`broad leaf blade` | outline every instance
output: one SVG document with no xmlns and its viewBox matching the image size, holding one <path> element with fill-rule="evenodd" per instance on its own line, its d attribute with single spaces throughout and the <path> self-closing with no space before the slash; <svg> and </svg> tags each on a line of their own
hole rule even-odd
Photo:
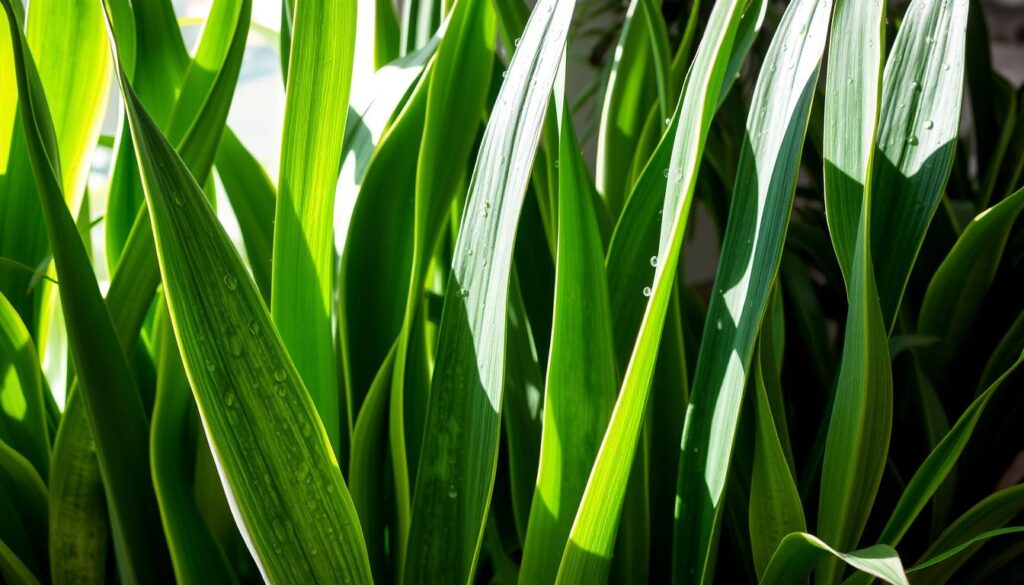
<svg viewBox="0 0 1024 585">
<path fill-rule="evenodd" d="M 650 296 L 614 411 L 585 490 L 559 569 L 558 582 L 573 583 L 581 579 L 601 581 L 607 579 L 615 537 L 643 420 L 664 319 L 667 312 L 685 227 L 695 186 L 697 166 L 722 84 L 729 54 L 741 16 L 739 2 L 722 2 L 715 6 L 670 129 L 673 133 L 670 166 L 673 176 L 665 189 L 661 235 L 653 285 L 649 289 Z M 643 288 L 638 285 L 633 294 L 643 294 Z"/>
<path fill-rule="evenodd" d="M 356 515 L 324 429 L 296 369 L 275 330 L 255 286 L 195 180 L 143 108 L 120 70 L 119 78 L 137 154 L 172 321 L 182 358 L 236 521 L 265 578 L 276 582 L 343 581 L 366 583 L 371 580 L 367 555 Z"/>
<path fill-rule="evenodd" d="M 767 52 L 751 106 L 719 264 L 697 362 L 683 433 L 677 489 L 674 569 L 676 582 L 699 583 L 711 578 L 709 558 L 713 555 L 724 502 L 724 492 L 742 401 L 754 347 L 779 265 L 794 194 L 800 160 L 828 25 L 831 1 L 812 0 L 792 3 L 787 10 Z"/>
<path fill-rule="evenodd" d="M 126 578 L 157 580 L 169 570 L 169 563 L 149 475 L 148 424 L 137 389 L 97 284 L 96 278 L 76 226 L 65 204 L 56 144 L 43 90 L 25 39 L 15 19 L 10 0 L 1 0 L 7 15 L 17 71 L 21 115 L 58 274 L 63 284 L 59 288 L 75 365 L 93 428 L 100 465 L 109 501 L 119 568 Z"/>
<path fill-rule="evenodd" d="M 842 553 L 834 549 L 818 538 L 806 533 L 795 533 L 786 537 L 775 552 L 761 580 L 762 585 L 771 585 L 796 582 L 805 577 L 817 565 L 827 558 L 833 558 L 837 561 L 894 585 L 907 585 L 908 581 L 899 558 L 895 550 L 885 545 L 878 545 L 850 553 Z"/>
<path fill-rule="evenodd" d="M 614 403 L 618 380 L 616 369 L 602 242 L 593 205 L 592 187 L 578 147 L 568 108 L 564 106 L 559 143 L 558 242 L 553 325 L 543 409 L 544 417 L 539 467 L 527 531 L 520 577 L 521 583 L 550 583 L 555 579 L 570 530 Z"/>
<path fill-rule="evenodd" d="M 337 450 L 340 436 L 340 407 L 331 320 L 333 274 L 333 210 L 350 91 L 355 37 L 356 0 L 306 0 L 295 5 L 289 66 L 274 240 L 271 308 L 275 323 L 324 423 L 329 439 Z"/>
<path fill-rule="evenodd" d="M 885 68 L 872 188 L 876 200 L 871 209 L 871 244 L 879 296 L 886 325 L 891 330 L 909 276 L 931 220 L 937 208 L 950 172 L 959 127 L 964 70 L 964 57 L 968 0 L 933 1 L 915 0 L 909 6 Z"/>
<path fill-rule="evenodd" d="M 471 578 L 481 540 L 497 462 L 503 376 L 507 295 L 515 232 L 555 74 L 559 66 L 574 5 L 573 0 L 544 0 L 536 5 L 500 91 L 481 144 L 454 253 L 453 270 L 448 283 L 414 499 L 412 523 L 404 574 L 406 582 L 466 582 Z"/>
</svg>

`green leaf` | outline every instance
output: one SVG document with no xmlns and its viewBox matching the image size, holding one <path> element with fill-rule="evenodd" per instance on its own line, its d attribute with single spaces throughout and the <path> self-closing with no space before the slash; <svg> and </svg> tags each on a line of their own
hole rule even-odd
<svg viewBox="0 0 1024 585">
<path fill-rule="evenodd" d="M 696 171 L 724 75 L 727 60 L 741 15 L 738 2 L 726 2 L 715 5 L 687 83 L 670 126 L 672 179 L 664 190 L 662 230 L 653 286 L 633 352 L 625 372 L 617 403 L 589 479 L 559 568 L 558 581 L 572 583 L 583 579 L 601 582 L 607 578 L 613 546 L 632 465 L 636 451 L 654 369 L 659 341 L 670 298 L 684 230 L 695 185 Z M 609 283 L 616 281 L 609 262 Z M 649 165 L 645 175 L 659 173 Z M 643 294 L 639 282 L 633 294 Z M 667 139 L 657 151 L 666 149 Z M 613 328 L 616 339 L 620 334 Z"/>
<path fill-rule="evenodd" d="M 783 244 L 791 211 L 801 154 L 826 36 L 831 2 L 813 0 L 790 4 L 768 49 L 752 101 L 719 265 L 714 284 L 684 426 L 677 483 L 674 571 L 676 582 L 699 583 L 711 578 L 711 567 L 724 500 L 724 491 L 750 362 L 781 259 Z"/>
<path fill-rule="evenodd" d="M 621 32 L 615 49 L 600 116 L 596 170 L 597 189 L 606 202 L 614 217 L 618 216 L 632 190 L 629 180 L 629 167 L 648 111 L 656 100 L 653 68 L 652 47 L 647 30 L 648 12 L 641 7 L 641 0 L 631 0 L 624 19 Z"/>
<path fill-rule="evenodd" d="M 908 569 L 906 573 L 912 573 L 923 570 L 943 562 L 967 550 L 977 544 L 981 544 L 993 537 L 1024 532 L 1024 526 L 1016 526 L 992 530 L 979 534 L 949 550 L 934 556 L 927 561 Z"/>
<path fill-rule="evenodd" d="M 537 4 L 509 68 L 481 142 L 454 255 L 439 332 L 437 352 L 414 496 L 412 521 L 404 573 L 406 582 L 466 582 L 471 578 L 481 542 L 497 461 L 505 351 L 507 296 L 515 232 L 550 93 L 561 60 L 574 4 L 572 0 L 545 0 Z"/>
<path fill-rule="evenodd" d="M 237 581 L 228 566 L 227 560 L 203 520 L 194 494 L 192 482 L 195 465 L 195 432 L 188 420 L 194 404 L 165 306 L 159 309 L 155 328 L 157 384 L 150 441 L 153 482 L 160 508 L 164 531 L 167 537 L 176 579 L 180 582 L 197 582 L 207 579 L 220 583 L 230 584 Z"/>
<path fill-rule="evenodd" d="M 928 227 L 940 201 L 952 164 L 960 118 L 968 1 L 964 0 L 941 1 L 913 0 L 908 8 L 886 65 L 883 81 L 877 139 L 877 155 L 873 162 L 872 191 L 877 197 L 871 209 L 871 246 L 879 295 L 886 327 L 891 329 L 908 279 Z"/>
<path fill-rule="evenodd" d="M 41 581 L 30 571 L 4 542 L 0 539 L 0 574 L 12 585 L 38 585 Z"/>
<path fill-rule="evenodd" d="M 44 94 L 24 36 L 16 23 L 10 0 L 1 0 L 7 13 L 17 72 L 21 114 L 57 271 L 62 284 L 59 288 L 76 370 L 94 432 L 100 466 L 108 496 L 119 570 L 129 579 L 156 580 L 170 569 L 148 470 L 148 424 L 136 386 L 100 293 L 95 276 L 74 221 L 67 208 L 62 191 L 56 144 Z"/>
<path fill-rule="evenodd" d="M 832 46 L 829 52 L 827 89 L 825 94 L 826 128 L 823 137 L 825 206 L 829 231 L 838 261 L 848 287 L 853 278 L 858 232 L 875 150 L 875 136 L 879 113 L 879 100 L 884 49 L 883 22 L 885 15 L 885 4 L 852 0 L 837 0 L 831 38 Z"/>
<path fill-rule="evenodd" d="M 775 552 L 761 579 L 762 585 L 769 585 L 796 582 L 807 575 L 813 568 L 827 558 L 832 558 L 849 566 L 893 585 L 906 585 L 908 581 L 896 551 L 889 546 L 877 545 L 850 553 L 842 553 L 832 548 L 819 538 L 805 533 L 795 533 L 786 537 Z"/>
<path fill-rule="evenodd" d="M 57 138 L 64 192 L 73 213 L 77 213 L 84 191 L 90 168 L 92 152 L 99 136 L 108 100 L 111 74 L 102 8 L 99 3 L 88 0 L 41 0 L 33 3 L 29 11 L 26 34 L 30 48 L 36 61 L 43 88 L 52 106 L 50 110 Z"/>
<path fill-rule="evenodd" d="M 38 359 L 31 337 L 14 308 L 0 292 L 0 438 L 27 459 L 44 480 L 49 475 L 50 455 L 50 440 L 46 424 L 43 388 Z"/>
<path fill-rule="evenodd" d="M 871 258 L 873 189 L 870 183 L 878 105 L 881 24 L 885 5 L 844 0 L 837 3 L 832 38 L 849 40 L 850 47 L 832 46 L 825 100 L 825 133 L 823 144 L 826 207 L 830 211 L 829 228 L 845 279 L 849 305 L 841 360 L 824 449 L 817 531 L 823 540 L 842 550 L 856 547 L 878 489 L 887 456 L 892 423 L 892 379 L 885 324 L 879 304 Z M 841 576 L 840 560 L 826 555 L 815 576 L 818 583 L 833 583 Z M 842 138 L 850 128 L 859 128 L 856 142 Z M 839 119 L 845 120 L 842 131 L 839 126 Z M 868 35 L 866 46 L 861 40 Z"/>
<path fill-rule="evenodd" d="M 10 500 L 3 514 L 3 524 L 19 524 L 24 527 L 24 535 L 23 550 L 17 552 L 21 560 L 39 577 L 44 579 L 48 578 L 47 553 L 48 513 L 47 508 L 47 490 L 42 478 L 29 461 L 4 442 L 0 440 L 0 489 L 7 493 Z M 6 539 L 10 527 L 6 527 L 1 534 Z M 14 541 L 9 541 L 13 547 Z"/>
<path fill-rule="evenodd" d="M 120 69 L 118 75 L 135 146 L 156 243 L 165 292 L 179 350 L 236 521 L 265 579 L 277 582 L 308 582 L 312 580 L 370 583 L 370 569 L 356 514 L 324 429 L 307 392 L 278 335 L 255 286 L 195 180 L 144 109 Z"/>
<path fill-rule="evenodd" d="M 990 399 L 1005 380 L 1024 360 L 1022 353 L 1015 362 L 977 398 L 968 407 L 938 445 L 931 452 L 904 489 L 894 511 L 878 539 L 881 543 L 895 546 L 910 527 L 913 521 L 945 479 L 967 444 Z"/>
<path fill-rule="evenodd" d="M 353 503 L 363 527 L 371 567 L 377 583 L 387 580 L 386 548 L 387 542 L 385 528 L 389 523 L 390 512 L 386 494 L 388 481 L 387 466 L 382 464 L 388 456 L 387 425 L 388 400 L 395 353 L 393 348 L 387 356 L 369 389 L 355 424 L 352 436 L 352 451 L 349 475 L 349 484 Z"/>
<path fill-rule="evenodd" d="M 89 583 L 105 583 L 110 523 L 102 478 L 85 403 L 80 389 L 75 389 L 69 394 L 54 445 L 52 457 L 52 471 L 49 481 L 49 541 L 51 577 L 54 583 L 72 583 L 80 580 Z"/>
<path fill-rule="evenodd" d="M 274 217 L 276 202 L 276 190 L 265 170 L 229 128 L 225 128 L 216 159 L 217 171 L 239 224 L 248 260 L 255 280 L 267 305 L 270 299 Z"/>
<path fill-rule="evenodd" d="M 397 306 L 404 306 L 405 312 L 396 350 L 390 400 L 389 435 L 399 511 L 397 540 L 399 544 L 398 559 L 404 559 L 410 519 L 409 473 L 406 459 L 405 396 L 406 391 L 418 392 L 422 403 L 428 389 L 405 383 L 409 342 L 430 259 L 444 230 L 446 217 L 457 194 L 461 189 L 466 166 L 470 161 L 489 87 L 488 81 L 492 73 L 496 18 L 493 8 L 488 0 L 460 0 L 454 3 L 448 18 L 443 25 L 444 32 L 430 68 L 422 135 L 416 164 L 412 256 L 406 300 Z M 403 574 L 400 560 L 397 573 Z"/>
<path fill-rule="evenodd" d="M 921 351 L 934 381 L 941 382 L 950 362 L 977 318 L 978 313 L 999 267 L 1010 231 L 1024 207 L 1024 188 L 977 216 L 964 230 L 954 246 L 934 274 L 925 293 L 918 322 L 919 334 L 934 336 L 942 341 L 940 346 Z"/>
<path fill-rule="evenodd" d="M 972 507 L 946 528 L 942 533 L 929 547 L 916 564 L 919 569 L 915 571 L 914 582 L 923 584 L 945 583 L 971 556 L 982 544 L 982 536 L 988 532 L 999 528 L 1008 522 L 1024 509 L 1024 483 L 994 493 Z M 950 555 L 947 551 L 955 551 Z"/>
<path fill-rule="evenodd" d="M 559 143 L 558 238 L 553 325 L 544 400 L 540 461 L 520 572 L 520 581 L 524 583 L 549 583 L 554 581 L 576 513 L 614 403 L 618 380 L 614 351 L 602 242 L 593 205 L 592 186 L 578 146 L 567 106 L 563 105 Z"/>
<path fill-rule="evenodd" d="M 782 396 L 779 378 L 779 370 L 773 354 L 778 343 L 772 339 L 774 334 L 781 329 L 782 322 L 771 319 L 763 328 L 754 363 L 755 410 L 756 414 L 755 428 L 756 434 L 751 482 L 749 513 L 749 533 L 756 572 L 761 576 L 782 540 L 790 533 L 807 531 L 802 505 L 791 466 L 783 440 L 787 436 L 785 415 L 781 402 Z M 777 292 L 773 305 L 781 307 L 781 300 Z"/>
<path fill-rule="evenodd" d="M 340 437 L 340 407 L 331 318 L 333 274 L 333 211 L 350 90 L 355 37 L 356 4 L 354 0 L 306 0 L 296 4 L 293 23 L 274 237 L 271 309 L 275 323 L 327 430 L 327 436 L 337 450 Z"/>
</svg>

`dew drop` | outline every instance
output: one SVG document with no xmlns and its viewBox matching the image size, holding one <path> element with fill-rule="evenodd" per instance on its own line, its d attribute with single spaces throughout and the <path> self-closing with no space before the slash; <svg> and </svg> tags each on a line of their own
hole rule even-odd
<svg viewBox="0 0 1024 585">
<path fill-rule="evenodd" d="M 472 248 L 469 248 L 467 251 L 467 255 L 470 256 L 474 255 L 473 254 L 473 252 Z"/>
<path fill-rule="evenodd" d="M 944 71 L 948 71 L 950 70 L 950 66 L 948 63 L 944 63 L 942 67 L 943 72 Z"/>
<path fill-rule="evenodd" d="M 236 400 L 236 396 L 234 392 L 229 390 L 225 393 L 224 398 L 224 402 L 227 407 L 233 407 Z"/>
<path fill-rule="evenodd" d="M 286 395 L 286 388 L 284 384 L 277 384 L 275 388 L 276 388 L 276 392 L 279 397 L 284 398 Z"/>
<path fill-rule="evenodd" d="M 223 280 L 225 287 L 229 290 L 236 290 L 238 283 L 237 279 L 230 275 L 225 275 Z"/>
<path fill-rule="evenodd" d="M 915 146 L 919 144 L 919 141 L 917 137 L 913 135 L 912 135 L 907 138 L 907 143 L 912 146 Z"/>
<path fill-rule="evenodd" d="M 287 377 L 286 371 L 282 368 L 277 368 L 273 373 L 274 379 L 278 382 L 282 382 L 286 381 Z"/>
<path fill-rule="evenodd" d="M 554 164 L 554 168 L 558 169 L 560 166 L 559 160 L 555 160 L 553 164 Z"/>
<path fill-rule="evenodd" d="M 254 319 L 250 319 L 248 323 L 248 329 L 252 335 L 258 335 L 260 332 L 260 328 L 258 322 Z"/>
<path fill-rule="evenodd" d="M 658 266 L 658 257 L 653 255 L 650 259 L 650 264 L 653 268 Z"/>
<path fill-rule="evenodd" d="M 846 80 L 846 82 L 848 85 L 852 85 L 854 80 L 853 79 L 852 77 L 848 77 Z"/>
<path fill-rule="evenodd" d="M 912 90 L 916 93 L 921 91 L 922 87 L 920 83 L 916 81 L 913 81 L 911 85 Z"/>
<path fill-rule="evenodd" d="M 454 484 L 449 484 L 448 489 L 448 494 L 449 498 L 455 499 L 457 497 L 458 493 L 457 489 Z"/>
<path fill-rule="evenodd" d="M 668 168 L 665 168 L 663 172 L 663 176 L 666 178 L 668 178 L 670 172 Z"/>
<path fill-rule="evenodd" d="M 503 79 L 507 79 L 507 74 L 508 74 L 507 70 L 502 72 L 502 77 Z"/>
<path fill-rule="evenodd" d="M 514 46 L 518 47 L 520 45 L 521 39 L 522 38 L 516 38 L 514 41 Z"/>
<path fill-rule="evenodd" d="M 929 130 L 934 128 L 934 122 L 931 120 L 926 120 L 924 125 L 926 129 L 930 129 Z"/>
<path fill-rule="evenodd" d="M 644 287 L 643 292 L 644 297 L 649 297 L 652 295 L 652 291 L 651 287 Z"/>
<path fill-rule="evenodd" d="M 173 199 L 176 205 L 180 206 L 178 207 L 184 206 L 184 199 L 181 194 L 180 192 L 175 192 L 173 196 Z"/>
<path fill-rule="evenodd" d="M 211 360 L 207 360 L 205 365 L 207 370 L 212 373 L 216 371 L 217 366 L 215 362 Z"/>
<path fill-rule="evenodd" d="M 228 339 L 228 348 L 231 355 L 235 357 L 240 357 L 243 352 L 243 347 L 241 337 L 235 332 L 230 332 Z"/>
<path fill-rule="evenodd" d="M 669 126 L 671 122 L 671 118 L 665 118 L 665 120 L 664 122 L 666 126 Z"/>
<path fill-rule="evenodd" d="M 716 326 L 717 330 L 721 331 L 723 328 L 723 324 L 720 318 L 718 321 L 717 319 Z"/>
</svg>

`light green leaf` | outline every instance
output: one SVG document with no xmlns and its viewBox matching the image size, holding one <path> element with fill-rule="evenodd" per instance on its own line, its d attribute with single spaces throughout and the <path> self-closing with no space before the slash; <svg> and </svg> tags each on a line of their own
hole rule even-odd
<svg viewBox="0 0 1024 585">
<path fill-rule="evenodd" d="M 333 244 L 333 211 L 350 90 L 355 37 L 356 0 L 305 0 L 294 7 L 292 34 L 274 237 L 271 309 L 277 327 L 325 426 L 330 443 L 337 449 L 340 436 L 340 406 L 331 319 L 333 299 L 332 285 L 334 277 Z"/>
<path fill-rule="evenodd" d="M 101 469 L 108 497 L 119 569 L 129 579 L 146 580 L 169 571 L 169 560 L 163 540 L 155 498 L 149 479 L 148 424 L 136 386 L 100 293 L 95 276 L 73 218 L 68 211 L 62 191 L 56 144 L 44 94 L 24 36 L 16 23 L 10 0 L 0 0 L 6 10 L 17 70 L 20 110 L 57 271 L 62 284 L 59 288 L 75 366 L 93 429 Z"/>
<path fill-rule="evenodd" d="M 806 577 L 809 572 L 827 558 L 831 557 L 855 569 L 894 585 L 905 585 L 909 583 L 896 551 L 889 546 L 877 545 L 850 553 L 843 553 L 834 549 L 817 537 L 804 533 L 794 533 L 784 539 L 774 554 L 761 579 L 761 585 L 792 583 Z"/>
<path fill-rule="evenodd" d="M 884 4 L 842 0 L 837 3 L 831 38 L 848 40 L 850 47 L 835 45 L 831 48 L 825 102 L 825 134 L 823 148 L 826 201 L 839 197 L 837 202 L 826 203 L 833 243 L 844 271 L 849 308 L 847 314 L 843 350 L 825 443 L 818 513 L 818 532 L 822 539 L 841 550 L 855 548 L 867 520 L 884 470 L 892 424 L 892 378 L 885 325 L 879 304 L 871 258 L 871 224 L 874 192 L 870 188 L 878 104 L 879 48 Z M 839 579 L 842 568 L 839 559 L 826 555 L 815 576 L 818 583 L 832 583 Z M 846 142 L 842 133 L 856 127 L 859 140 Z M 841 131 L 838 120 L 846 120 Z"/>
<path fill-rule="evenodd" d="M 614 411 L 585 490 L 558 573 L 558 582 L 575 583 L 582 579 L 603 582 L 607 577 L 619 519 L 640 434 L 664 319 L 668 308 L 685 227 L 694 190 L 697 167 L 706 137 L 741 14 L 739 2 L 722 2 L 715 6 L 669 130 L 672 141 L 670 164 L 672 178 L 665 189 L 660 247 L 653 263 L 657 265 L 650 296 Z M 643 289 L 638 285 L 634 293 L 643 295 Z M 659 172 L 649 166 L 645 174 Z"/>
<path fill-rule="evenodd" d="M 45 417 L 43 388 L 38 359 L 31 337 L 14 308 L 0 292 L 0 438 L 27 459 L 44 480 L 49 475 L 50 453 L 50 442 Z"/>
<path fill-rule="evenodd" d="M 195 466 L 195 428 L 188 424 L 194 405 L 165 304 L 159 308 L 155 328 L 157 385 L 150 442 L 153 482 L 161 512 L 164 531 L 167 537 L 176 579 L 181 583 L 199 582 L 205 579 L 229 585 L 237 581 L 228 566 L 227 561 L 200 514 L 192 483 Z"/>
<path fill-rule="evenodd" d="M 561 60 L 574 4 L 573 0 L 543 0 L 536 5 L 503 83 L 482 140 L 455 249 L 439 333 L 437 355 L 417 476 L 407 558 L 403 575 L 407 583 L 468 582 L 473 574 L 485 523 L 497 460 L 504 367 L 507 296 L 515 232 L 552 85 Z"/>
<path fill-rule="evenodd" d="M 567 106 L 563 105 L 559 143 L 558 238 L 553 326 L 544 398 L 544 416 L 539 465 L 519 578 L 521 583 L 549 583 L 554 581 L 564 549 L 614 402 L 618 383 L 601 238 L 593 205 L 592 187 L 577 142 Z"/>
<path fill-rule="evenodd" d="M 143 108 L 122 72 L 117 72 L 129 119 L 156 243 L 165 292 L 182 360 L 237 523 L 266 580 L 302 583 L 312 580 L 370 583 L 369 564 L 358 521 L 327 436 L 311 400 L 274 327 L 255 286 L 195 180 Z"/>
</svg>

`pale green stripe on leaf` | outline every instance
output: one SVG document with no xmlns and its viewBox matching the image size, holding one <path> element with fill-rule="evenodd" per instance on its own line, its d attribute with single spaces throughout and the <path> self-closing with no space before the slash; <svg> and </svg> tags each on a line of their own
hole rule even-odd
<svg viewBox="0 0 1024 585">
<path fill-rule="evenodd" d="M 555 75 L 560 63 L 574 6 L 573 0 L 544 0 L 536 5 L 501 87 L 480 146 L 455 249 L 440 327 L 436 359 L 414 497 L 412 521 L 404 577 L 408 583 L 467 582 L 472 576 L 480 546 L 497 462 L 504 366 L 507 296 L 515 234 Z"/>
<path fill-rule="evenodd" d="M 825 161 L 824 180 L 826 214 L 829 230 L 839 263 L 846 280 L 850 280 L 857 235 L 857 228 L 874 150 L 875 130 L 878 117 L 884 47 L 883 26 L 885 3 L 865 0 L 838 0 L 836 4 L 828 62 L 828 83 L 825 94 L 825 110 L 841 114 L 828 116 L 822 144 Z"/>
<path fill-rule="evenodd" d="M 891 330 L 909 276 L 931 220 L 937 208 L 950 172 L 959 128 L 964 71 L 964 57 L 968 0 L 914 0 L 909 5 L 887 62 L 882 84 L 881 106 L 877 138 L 877 155 L 873 163 L 872 190 L 875 199 L 871 207 L 871 245 L 878 291 L 886 327 Z"/>
<path fill-rule="evenodd" d="M 699 583 L 711 578 L 709 559 L 713 557 L 724 501 L 724 492 L 745 387 L 755 345 L 781 259 L 782 249 L 791 210 L 804 139 L 827 33 L 831 1 L 807 0 L 790 4 L 766 54 L 750 108 L 722 250 L 696 366 L 683 433 L 677 485 L 674 570 L 676 583 Z"/>
</svg>

